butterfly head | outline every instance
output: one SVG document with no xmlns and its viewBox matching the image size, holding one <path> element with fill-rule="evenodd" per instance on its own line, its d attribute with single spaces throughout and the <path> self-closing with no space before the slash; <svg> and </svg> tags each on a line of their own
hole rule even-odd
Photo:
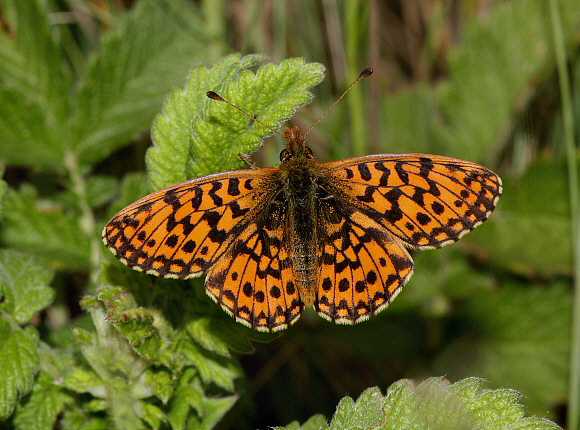
<svg viewBox="0 0 580 430">
<path fill-rule="evenodd" d="M 314 159 L 311 149 L 305 145 L 305 141 L 298 126 L 291 128 L 285 128 L 284 133 L 284 138 L 287 146 L 280 154 L 280 159 L 282 163 L 288 162 L 293 159 L 297 160 Z"/>
</svg>

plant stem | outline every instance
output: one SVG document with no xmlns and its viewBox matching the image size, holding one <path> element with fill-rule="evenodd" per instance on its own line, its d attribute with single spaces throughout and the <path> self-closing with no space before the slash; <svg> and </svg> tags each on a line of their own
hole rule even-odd
<svg viewBox="0 0 580 430">
<path fill-rule="evenodd" d="M 348 80 L 347 85 L 354 81 L 361 71 L 357 60 L 361 57 L 359 46 L 360 29 L 362 25 L 360 17 L 361 2 L 358 0 L 348 0 L 345 7 L 346 47 L 347 77 Z M 348 102 L 351 124 L 351 139 L 353 150 L 355 156 L 360 156 L 365 154 L 365 131 L 362 101 L 362 95 L 360 85 L 356 85 L 351 88 L 348 97 Z"/>
<path fill-rule="evenodd" d="M 79 220 L 80 229 L 90 238 L 90 253 L 91 275 L 91 281 L 95 281 L 96 272 L 100 259 L 100 242 L 96 235 L 96 226 L 94 216 L 89 204 L 86 189 L 86 183 L 85 179 L 81 173 L 80 168 L 76 154 L 69 149 L 65 154 L 65 165 L 68 170 L 72 185 L 72 189 L 77 197 L 81 211 L 81 216 Z"/>
<path fill-rule="evenodd" d="M 580 234 L 580 216 L 577 159 L 574 141 L 572 103 L 570 97 L 570 86 L 566 64 L 565 46 L 557 0 L 550 0 L 550 9 L 552 21 L 555 52 L 559 79 L 563 117 L 564 133 L 568 166 L 569 191 L 571 223 L 573 262 L 574 292 L 571 337 L 571 346 L 568 415 L 568 429 L 574 430 L 579 428 L 580 420 Z"/>
</svg>

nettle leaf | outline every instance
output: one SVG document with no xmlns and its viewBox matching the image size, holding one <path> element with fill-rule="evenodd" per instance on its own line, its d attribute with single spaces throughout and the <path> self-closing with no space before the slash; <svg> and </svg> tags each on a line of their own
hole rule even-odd
<svg viewBox="0 0 580 430">
<path fill-rule="evenodd" d="M 34 385 L 31 395 L 16 409 L 14 417 L 14 424 L 17 429 L 49 429 L 54 428 L 55 421 L 57 417 L 64 409 L 67 403 L 72 403 L 73 397 L 60 387 L 54 384 L 51 376 L 41 370 Z"/>
<path fill-rule="evenodd" d="M 221 96 L 253 117 L 274 129 L 278 129 L 282 122 L 290 118 L 298 108 L 310 102 L 313 96 L 309 89 L 321 82 L 324 76 L 324 67 L 317 63 L 307 63 L 301 58 L 283 60 L 279 65 L 267 64 L 259 68 L 256 74 L 249 71 L 243 71 L 232 80 L 224 82 L 222 86 L 215 88 Z M 264 137 L 271 135 L 272 131 L 244 115 L 225 103 L 212 100 L 207 106 L 203 116 L 195 118 L 192 126 L 191 159 L 187 166 L 187 178 L 193 178 L 230 169 L 234 166 L 240 166 L 238 155 L 252 152 L 258 149 Z"/>
<path fill-rule="evenodd" d="M 297 421 L 291 423 L 284 427 L 285 430 L 314 430 L 327 429 L 328 427 L 326 418 L 323 415 L 319 414 L 311 417 L 302 425 Z M 281 427 L 277 427 L 276 429 L 281 429 Z"/>
<path fill-rule="evenodd" d="M 186 166 L 191 157 L 190 151 L 191 127 L 194 118 L 202 116 L 203 112 L 209 101 L 206 95 L 207 91 L 220 85 L 224 82 L 231 79 L 242 71 L 254 66 L 262 60 L 262 56 L 254 55 L 242 56 L 236 53 L 222 59 L 210 69 L 198 65 L 192 69 L 188 78 L 184 89 L 174 89 L 165 100 L 162 113 L 155 118 L 152 129 L 153 146 L 147 150 L 146 161 L 149 172 L 149 182 L 152 190 L 157 190 L 190 179 L 186 173 Z"/>
<path fill-rule="evenodd" d="M 4 0 L 3 11 L 11 11 L 3 15 L 5 28 L 0 34 L 0 141 L 0 155 L 7 163 L 49 167 L 57 170 L 63 166 L 64 150 L 61 127 L 70 112 L 69 97 L 70 73 L 64 66 L 62 55 L 53 38 L 53 34 L 58 34 L 58 27 L 49 27 L 49 12 L 46 3 L 34 0 L 24 2 L 17 0 Z"/>
<path fill-rule="evenodd" d="M 166 94 L 172 87 L 182 82 L 194 62 L 200 60 L 204 54 L 205 37 L 200 30 L 202 23 L 192 7 L 182 2 L 143 0 L 136 3 L 131 12 L 120 17 L 113 30 L 104 36 L 100 44 L 100 49 L 90 61 L 86 78 L 78 91 L 75 116 L 72 126 L 72 146 L 82 162 L 93 163 L 103 159 L 113 151 L 126 144 L 137 134 L 148 129 Z"/>
<path fill-rule="evenodd" d="M 366 390 L 360 395 L 356 402 L 351 397 L 344 397 L 339 403 L 336 411 L 331 421 L 329 428 L 331 430 L 348 428 L 353 429 L 357 428 L 364 429 L 375 428 L 383 421 L 384 417 L 382 411 L 384 400 L 379 388 L 375 387 Z"/>
<path fill-rule="evenodd" d="M 39 366 L 38 356 L 36 350 L 36 346 L 38 342 L 38 334 L 31 328 L 22 329 L 12 327 L 10 323 L 4 319 L 0 319 L 0 363 L 3 363 L 0 367 L 0 420 L 3 420 L 12 414 L 18 400 L 32 390 L 35 374 L 37 373 Z"/>
<path fill-rule="evenodd" d="M 347 396 L 341 400 L 329 425 L 320 415 L 314 416 L 301 427 L 295 422 L 288 425 L 284 429 L 332 429 L 336 428 L 363 429 L 371 428 L 400 430 L 409 429 L 440 429 L 459 430 L 468 428 L 503 429 L 511 428 L 526 429 L 560 429 L 555 423 L 537 417 L 525 417 L 525 408 L 519 402 L 521 396 L 518 392 L 509 389 L 487 390 L 482 389 L 482 380 L 478 378 L 468 378 L 452 384 L 442 378 L 430 378 L 417 386 L 410 380 L 400 380 L 390 386 L 384 397 L 377 387 L 366 389 L 359 397 L 356 402 Z"/>
<path fill-rule="evenodd" d="M 522 177 L 516 179 L 504 177 L 504 191 L 496 210 L 491 216 L 489 221 L 464 238 L 465 243 L 477 246 L 479 250 L 485 250 L 487 259 L 493 264 L 527 275 L 538 274 L 545 276 L 561 273 L 572 274 L 572 250 L 570 212 L 568 193 L 568 180 L 565 160 L 555 161 L 543 159 L 539 161 L 528 169 Z M 529 238 L 533 238 L 534 246 L 530 246 Z M 548 205 L 545 196 L 551 196 Z"/>
<path fill-rule="evenodd" d="M 17 324 L 24 324 L 30 321 L 36 313 L 49 305 L 54 297 L 54 291 L 49 285 L 54 275 L 53 271 L 42 266 L 35 257 L 12 250 L 0 249 L 0 295 L 2 299 L 0 303 L 0 310 L 11 314 Z"/>
<path fill-rule="evenodd" d="M 547 420 L 533 417 L 525 418 L 525 408 L 519 402 L 521 395 L 514 390 L 502 389 L 492 391 L 482 390 L 482 380 L 478 378 L 469 378 L 451 385 L 442 378 L 430 378 L 416 387 L 411 380 L 402 380 L 395 383 L 388 389 L 384 409 L 386 420 L 381 429 L 430 428 L 460 429 L 469 428 L 503 429 L 507 428 L 530 429 L 559 429 L 556 424 Z"/>
<path fill-rule="evenodd" d="M 320 82 L 325 74 L 323 66 L 316 63 L 306 63 L 300 58 L 286 60 L 278 65 L 268 64 L 261 67 L 256 74 L 246 70 L 257 63 L 262 57 L 250 56 L 241 58 L 236 54 L 222 60 L 211 70 L 199 66 L 192 70 L 185 90 L 172 92 L 165 103 L 163 114 L 157 117 L 153 129 L 154 147 L 148 151 L 147 161 L 152 189 L 158 189 L 193 178 L 213 173 L 232 169 L 241 165 L 238 154 L 254 152 L 265 136 L 271 135 L 272 131 L 258 124 L 226 104 L 208 99 L 205 94 L 209 90 L 216 90 L 225 98 L 251 115 L 276 129 L 280 126 L 281 122 L 290 118 L 297 108 L 309 102 L 313 95 L 307 90 Z"/>
<path fill-rule="evenodd" d="M 37 201 L 35 190 L 28 186 L 22 186 L 19 192 L 9 189 L 4 200 L 4 217 L 0 226 L 0 243 L 9 247 L 44 257 L 57 267 L 86 270 L 90 267 L 89 258 L 90 250 L 89 239 L 80 229 L 77 218 L 65 212 L 64 208 L 53 203 Z"/>
<path fill-rule="evenodd" d="M 479 292 L 466 304 L 456 325 L 465 329 L 465 334 L 461 336 L 439 355 L 434 364 L 436 371 L 447 374 L 453 379 L 467 374 L 480 374 L 495 385 L 512 387 L 522 392 L 525 396 L 524 402 L 538 413 L 545 413 L 554 403 L 567 396 L 567 378 L 569 362 L 571 311 L 571 294 L 567 285 L 555 283 L 546 288 L 533 288 L 510 284 L 505 285 L 500 291 Z"/>
</svg>

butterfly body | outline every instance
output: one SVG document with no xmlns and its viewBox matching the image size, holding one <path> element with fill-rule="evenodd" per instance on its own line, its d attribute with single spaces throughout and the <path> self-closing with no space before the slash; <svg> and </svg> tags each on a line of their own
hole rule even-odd
<svg viewBox="0 0 580 430">
<path fill-rule="evenodd" d="M 185 182 L 156 192 L 123 209 L 103 229 L 103 242 L 123 263 L 134 269 L 158 276 L 185 279 L 207 273 L 205 285 L 207 294 L 239 322 L 261 331 L 282 330 L 296 321 L 305 307 L 313 306 L 322 317 L 337 323 L 352 324 L 365 320 L 388 306 L 413 273 L 413 262 L 406 248 L 431 249 L 453 242 L 485 220 L 494 208 L 501 193 L 501 179 L 491 171 L 474 163 L 438 156 L 415 154 L 375 155 L 319 164 L 315 160 L 297 127 L 284 131 L 285 144 L 279 168 L 241 170 L 213 175 Z"/>
</svg>

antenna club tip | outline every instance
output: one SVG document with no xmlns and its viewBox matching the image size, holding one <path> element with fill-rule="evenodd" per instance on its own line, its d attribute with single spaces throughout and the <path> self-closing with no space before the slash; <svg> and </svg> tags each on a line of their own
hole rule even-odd
<svg viewBox="0 0 580 430">
<path fill-rule="evenodd" d="M 373 69 L 371 68 L 365 68 L 367 69 L 363 70 L 359 76 L 359 78 L 365 78 L 369 76 L 373 73 Z"/>
<path fill-rule="evenodd" d="M 208 91 L 207 93 L 206 91 L 206 96 L 211 99 L 219 101 L 225 101 L 223 98 L 213 91 Z"/>
</svg>

